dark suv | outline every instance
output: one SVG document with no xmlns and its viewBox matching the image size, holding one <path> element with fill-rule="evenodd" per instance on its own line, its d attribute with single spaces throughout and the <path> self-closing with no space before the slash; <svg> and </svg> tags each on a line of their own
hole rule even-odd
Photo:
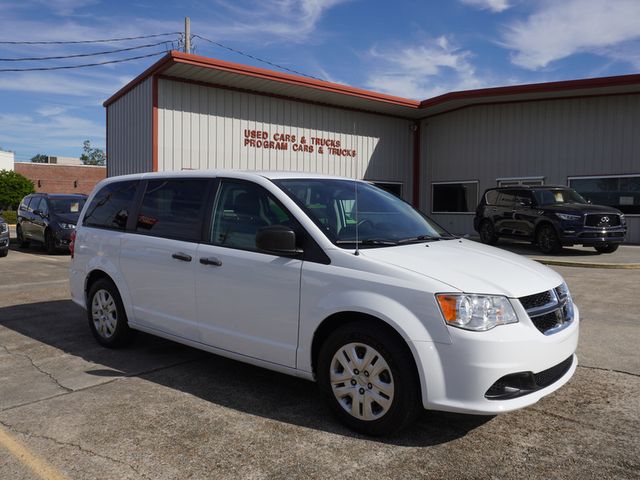
<svg viewBox="0 0 640 480">
<path fill-rule="evenodd" d="M 572 189 L 562 186 L 518 186 L 516 187 L 493 188 L 486 190 L 478 207 L 474 219 L 474 227 L 479 233 L 483 243 L 493 244 L 501 237 L 530 240 L 537 244 L 542 253 L 556 253 L 563 247 L 578 244 L 593 246 L 599 253 L 613 253 L 624 240 L 626 233 L 626 221 L 624 215 L 617 209 L 608 206 L 592 205 Z"/>
<path fill-rule="evenodd" d="M 48 194 L 38 193 L 26 196 L 21 202 L 17 214 L 16 236 L 20 247 L 27 248 L 32 240 L 44 244 L 48 253 L 53 253 L 58 249 L 63 248 L 68 249 L 70 240 L 71 232 L 75 229 L 78 218 L 86 200 L 86 195 L 66 194 Z"/>
</svg>

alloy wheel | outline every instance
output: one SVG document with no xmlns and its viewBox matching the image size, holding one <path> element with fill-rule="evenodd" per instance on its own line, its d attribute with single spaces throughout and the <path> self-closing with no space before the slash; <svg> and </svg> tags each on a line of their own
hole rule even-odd
<svg viewBox="0 0 640 480">
<path fill-rule="evenodd" d="M 101 337 L 108 339 L 113 336 L 116 329 L 118 319 L 117 316 L 117 310 L 115 301 L 110 292 L 104 289 L 100 289 L 94 294 L 92 304 L 92 319 L 96 330 Z"/>
</svg>

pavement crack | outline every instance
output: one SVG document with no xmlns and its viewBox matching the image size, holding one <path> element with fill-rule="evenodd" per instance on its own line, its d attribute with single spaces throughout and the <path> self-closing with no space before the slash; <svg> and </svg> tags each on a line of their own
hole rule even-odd
<svg viewBox="0 0 640 480">
<path fill-rule="evenodd" d="M 59 446 L 75 448 L 81 452 L 90 455 L 101 458 L 105 460 L 110 461 L 119 465 L 125 466 L 132 470 L 135 474 L 144 479 L 151 480 L 151 478 L 130 464 L 122 460 L 100 453 L 94 451 L 77 443 L 63 441 L 47 435 L 39 434 L 21 430 L 5 422 L 0 420 L 0 425 L 16 433 L 32 438 L 47 440 L 52 442 Z"/>
<path fill-rule="evenodd" d="M 34 369 L 46 376 L 61 389 L 68 393 L 73 391 L 73 390 L 61 384 L 51 373 L 44 370 L 38 365 L 35 362 L 28 354 L 20 352 L 14 352 L 4 345 L 0 344 L 0 348 L 4 349 L 9 355 L 18 356 L 26 359 L 30 362 Z"/>
<path fill-rule="evenodd" d="M 583 365 L 578 365 L 578 368 L 582 368 L 586 369 L 602 371 L 609 372 L 613 372 L 617 373 L 624 374 L 636 377 L 640 377 L 640 374 L 635 373 L 626 371 L 608 368 L 591 366 Z"/>
</svg>

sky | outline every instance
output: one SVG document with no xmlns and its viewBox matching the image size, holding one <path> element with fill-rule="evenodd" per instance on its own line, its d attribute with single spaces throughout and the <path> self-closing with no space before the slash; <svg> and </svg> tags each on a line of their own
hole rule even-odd
<svg viewBox="0 0 640 480">
<path fill-rule="evenodd" d="M 76 69 L 27 72 L 0 72 L 0 149 L 15 151 L 17 161 L 28 161 L 35 153 L 77 157 L 82 153 L 82 142 L 88 138 L 94 147 L 105 148 L 105 113 L 102 102 L 158 59 L 164 50 L 178 47 L 185 16 L 191 17 L 191 33 L 293 70 L 330 81 L 421 100 L 456 90 L 627 74 L 640 72 L 640 0 L 187 0 L 172 2 L 143 0 L 122 1 L 116 0 L 0 0 L 0 69 L 64 66 L 98 62 L 156 53 L 153 57 L 120 63 Z M 195 54 L 267 68 L 273 67 L 194 37 Z M 170 33 L 170 35 L 131 41 L 72 45 L 8 45 L 5 41 L 72 41 L 116 38 Z M 97 56 L 37 61 L 6 61 L 15 58 L 59 56 L 107 51 L 150 44 L 145 48 Z"/>
</svg>

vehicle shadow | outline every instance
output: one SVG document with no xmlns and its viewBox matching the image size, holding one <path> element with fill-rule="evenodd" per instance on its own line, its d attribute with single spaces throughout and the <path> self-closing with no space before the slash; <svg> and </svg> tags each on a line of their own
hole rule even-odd
<svg viewBox="0 0 640 480">
<path fill-rule="evenodd" d="M 234 361 L 149 335 L 139 333 L 131 346 L 118 350 L 110 350 L 97 345 L 87 325 L 84 311 L 67 299 L 0 308 L 0 325 L 42 343 L 57 348 L 66 354 L 81 358 L 91 363 L 85 371 L 78 373 L 101 377 L 136 376 L 161 385 L 184 392 L 215 404 L 278 421 L 346 436 L 402 446 L 428 446 L 441 444 L 464 436 L 469 432 L 489 421 L 492 417 L 433 412 L 424 412 L 412 427 L 390 438 L 371 438 L 354 433 L 335 420 L 321 399 L 315 383 Z"/>
<path fill-rule="evenodd" d="M 36 256 L 64 257 L 69 257 L 71 253 L 67 250 L 63 249 L 56 250 L 53 254 L 48 254 L 44 245 L 36 242 L 31 243 L 28 247 L 24 248 L 20 247 L 15 239 L 11 237 L 9 249 L 13 251 Z"/>
</svg>

